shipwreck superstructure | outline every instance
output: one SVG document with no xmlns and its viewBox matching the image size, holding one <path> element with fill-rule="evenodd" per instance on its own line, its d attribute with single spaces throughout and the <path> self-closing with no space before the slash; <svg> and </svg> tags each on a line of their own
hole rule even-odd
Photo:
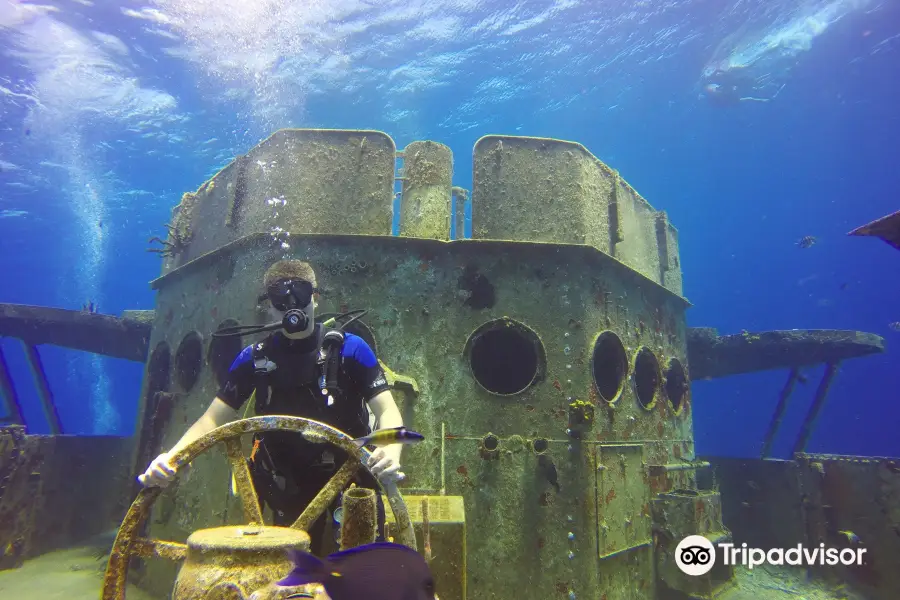
<svg viewBox="0 0 900 600">
<path fill-rule="evenodd" d="M 899 527 L 900 469 L 893 459 L 807 456 L 805 447 L 840 361 L 883 351 L 883 340 L 871 334 L 839 331 L 746 332 L 728 337 L 686 325 L 678 233 L 665 212 L 655 209 L 615 172 L 578 143 L 540 138 L 486 135 L 474 145 L 472 190 L 453 186 L 453 153 L 435 141 L 416 141 L 400 151 L 383 131 L 281 130 L 236 160 L 176 205 L 162 249 L 162 274 L 150 284 L 158 292 L 154 310 L 117 317 L 8 305 L 0 306 L 0 335 L 22 339 L 48 412 L 53 405 L 36 346 L 47 342 L 146 362 L 137 439 L 121 440 L 105 476 L 89 458 L 71 468 L 94 473 L 99 485 L 84 493 L 84 511 L 93 494 L 120 518 L 138 490 L 130 480 L 205 410 L 243 340 L 211 337 L 220 328 L 263 323 L 267 316 L 257 304 L 261 275 L 272 262 L 287 257 L 310 261 L 318 271 L 321 319 L 359 308 L 369 311 L 349 328 L 370 342 L 385 369 L 407 426 L 426 435 L 426 442 L 404 450 L 405 482 L 389 494 L 394 538 L 430 552 L 441 598 L 572 598 L 649 600 L 680 597 L 711 598 L 727 592 L 733 572 L 718 567 L 703 577 L 684 576 L 673 563 L 674 546 L 686 535 L 702 535 L 713 541 L 753 538 L 780 508 L 756 498 L 753 511 L 734 509 L 746 502 L 738 474 L 753 468 L 759 495 L 794 493 L 805 504 L 797 527 L 781 529 L 778 543 L 794 540 L 817 544 L 865 515 L 859 502 L 838 494 L 832 478 L 863 483 L 877 474 L 880 487 L 869 498 L 895 507 L 879 515 L 883 528 Z M 207 572 L 190 562 L 191 548 L 246 549 L 231 528 L 265 520 L 246 489 L 239 436 L 254 427 L 305 427 L 295 422 L 268 423 L 252 421 L 205 445 L 189 479 L 163 494 L 140 491 L 114 548 L 104 594 L 114 598 L 123 593 L 125 554 L 172 559 L 147 561 L 135 580 L 161 597 L 170 592 L 179 565 L 180 598 L 194 597 L 183 582 Z M 40 526 L 43 511 L 74 523 L 76 509 L 56 506 L 52 495 L 26 509 L 25 498 L 44 497 L 63 458 L 51 449 L 76 444 L 91 453 L 95 439 L 27 435 L 10 376 L 0 360 L 0 383 L 13 423 L 2 429 L 0 516 L 15 513 L 30 517 L 0 520 L 0 542 L 19 544 L 0 564 L 7 567 L 47 549 Z M 789 373 L 759 461 L 729 461 L 695 455 L 691 381 L 777 367 Z M 801 367 L 824 363 L 825 373 L 794 446 L 794 461 L 773 461 L 766 455 Z M 880 562 L 880 579 L 873 597 L 894 598 L 900 585 L 895 575 Z M 872 553 L 898 551 L 868 518 Z M 467 202 L 472 206 L 472 238 L 451 240 L 451 222 L 460 231 Z M 280 569 L 277 562 L 253 566 L 255 586 Z M 399 194 L 399 235 L 391 235 L 395 194 Z M 768 491 L 769 472 L 791 484 Z M 271 547 L 300 543 L 288 533 Z M 55 536 L 58 545 L 89 531 Z M 221 440 L 227 452 L 204 452 Z M 232 470 L 242 491 L 231 492 Z"/>
</svg>

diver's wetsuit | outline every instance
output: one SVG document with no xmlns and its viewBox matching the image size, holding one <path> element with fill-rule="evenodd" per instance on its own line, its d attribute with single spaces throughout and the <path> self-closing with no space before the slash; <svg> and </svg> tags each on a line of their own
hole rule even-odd
<svg viewBox="0 0 900 600">
<path fill-rule="evenodd" d="M 259 343 L 244 348 L 234 361 L 217 396 L 238 411 L 260 383 L 254 363 L 263 357 L 277 366 L 265 376 L 270 390 L 267 400 L 260 385 L 256 400 L 256 415 L 285 415 L 305 417 L 331 425 L 354 437 L 360 437 L 369 433 L 367 402 L 389 387 L 373 352 L 364 339 L 349 333 L 345 333 L 338 384 L 343 393 L 329 406 L 318 385 L 320 371 L 317 363 L 323 330 L 318 324 L 314 334 L 304 339 L 292 340 L 278 332 Z M 330 444 L 314 444 L 305 440 L 297 432 L 268 432 L 260 435 L 261 442 L 251 468 L 259 498 L 273 510 L 276 525 L 289 527 L 347 458 L 347 453 Z M 326 526 L 324 513 L 309 530 L 313 550 L 319 552 Z M 354 482 L 361 487 L 378 489 L 376 480 L 362 467 Z M 378 495 L 378 539 L 383 542 L 384 506 Z"/>
</svg>

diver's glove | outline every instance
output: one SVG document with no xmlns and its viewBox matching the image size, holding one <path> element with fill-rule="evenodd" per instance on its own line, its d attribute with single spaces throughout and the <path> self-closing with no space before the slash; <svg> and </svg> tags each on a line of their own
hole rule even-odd
<svg viewBox="0 0 900 600">
<path fill-rule="evenodd" d="M 146 487 L 167 487 L 177 476 L 176 470 L 169 462 L 171 457 L 170 453 L 162 453 L 155 459 L 150 464 L 145 472 L 138 476 L 138 481 Z M 180 471 L 181 474 L 186 474 L 190 465 L 185 465 Z"/>
<path fill-rule="evenodd" d="M 405 473 L 400 472 L 400 465 L 389 452 L 386 452 L 384 448 L 377 448 L 371 455 L 367 463 L 368 468 L 382 483 L 402 481 L 405 477 Z"/>
</svg>

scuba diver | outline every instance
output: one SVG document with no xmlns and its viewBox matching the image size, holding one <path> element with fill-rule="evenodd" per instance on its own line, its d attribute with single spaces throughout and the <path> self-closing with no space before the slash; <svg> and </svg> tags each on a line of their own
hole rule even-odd
<svg viewBox="0 0 900 600">
<path fill-rule="evenodd" d="M 723 85 L 715 83 L 706 83 L 703 88 L 703 92 L 700 98 L 706 98 L 710 104 L 717 106 L 730 106 L 738 104 L 742 102 L 767 102 L 771 99 L 749 96 L 742 96 L 736 85 Z"/>
<path fill-rule="evenodd" d="M 726 70 L 720 68 L 712 69 L 704 73 L 702 91 L 699 98 L 707 100 L 712 105 L 721 107 L 736 105 L 745 102 L 768 102 L 776 97 L 783 87 L 783 85 L 770 97 L 753 96 L 744 94 L 743 90 L 756 90 L 759 83 L 745 73 L 746 68 L 735 66 Z"/>
<path fill-rule="evenodd" d="M 220 330 L 213 335 L 241 335 L 275 330 L 265 340 L 245 347 L 233 361 L 223 385 L 207 409 L 172 448 L 155 459 L 138 479 L 145 486 L 165 486 L 177 476 L 168 458 L 213 429 L 236 419 L 243 404 L 254 394 L 256 415 L 286 415 L 303 417 L 326 423 L 358 439 L 370 434 L 370 410 L 379 432 L 390 439 L 389 430 L 404 431 L 402 418 L 373 350 L 362 338 L 315 322 L 317 289 L 315 272 L 308 263 L 297 260 L 280 260 L 269 267 L 264 276 L 265 293 L 259 299 L 270 303 L 270 315 L 279 321 L 268 326 L 244 326 Z M 348 457 L 345 451 L 328 444 L 316 444 L 294 431 L 273 431 L 255 435 L 250 469 L 259 498 L 273 510 L 275 526 L 290 526 Z M 403 440 L 375 449 L 367 465 L 382 482 L 400 480 L 405 476 L 399 471 Z M 339 527 L 336 511 L 340 498 L 310 527 L 311 550 L 323 552 L 327 513 L 334 515 L 333 530 Z M 369 472 L 361 468 L 352 484 L 377 490 L 377 483 Z M 384 541 L 385 510 L 380 494 L 376 494 L 378 513 L 378 541 Z"/>
</svg>

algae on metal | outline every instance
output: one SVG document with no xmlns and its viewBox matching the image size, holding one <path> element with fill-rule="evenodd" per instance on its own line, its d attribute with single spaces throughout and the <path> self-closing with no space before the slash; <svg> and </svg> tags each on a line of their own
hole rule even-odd
<svg viewBox="0 0 900 600">
<path fill-rule="evenodd" d="M 377 508 L 375 491 L 367 488 L 352 487 L 343 492 L 341 528 L 340 526 L 340 549 L 345 550 L 374 542 L 377 536 Z"/>
<path fill-rule="evenodd" d="M 408 237 L 429 238 L 449 240 L 452 176 L 453 167 L 452 154 L 447 146 L 435 142 L 411 142 L 404 150 L 402 154 L 404 162 L 402 181 L 400 225 L 400 235 Z"/>
<path fill-rule="evenodd" d="M 583 560 L 596 560 L 597 535 L 590 524 L 597 521 L 597 507 L 571 507 L 571 514 L 552 508 L 556 493 L 538 474 L 534 456 L 501 468 L 510 475 L 497 480 L 497 469 L 479 457 L 478 444 L 484 434 L 493 430 L 504 444 L 512 435 L 549 439 L 551 457 L 557 466 L 563 497 L 594 497 L 592 448 L 599 443 L 625 440 L 646 442 L 650 464 L 667 464 L 675 453 L 688 459 L 693 455 L 689 396 L 682 415 L 676 415 L 668 401 L 658 401 L 651 413 L 639 407 L 626 374 L 615 406 L 598 398 L 592 382 L 592 331 L 612 331 L 623 341 L 628 357 L 647 345 L 662 359 L 674 357 L 686 362 L 683 315 L 685 301 L 591 247 L 555 246 L 551 254 L 542 245 L 502 242 L 447 242 L 367 236 L 308 236 L 291 234 L 292 255 L 310 261 L 314 266 L 335 261 L 368 261 L 365 271 L 319 271 L 319 284 L 329 292 L 320 298 L 320 312 L 338 312 L 343 308 L 369 308 L 364 320 L 378 340 L 379 358 L 394 369 L 415 374 L 420 392 L 415 396 L 394 388 L 406 425 L 427 435 L 425 443 L 403 450 L 409 488 L 438 491 L 442 486 L 440 465 L 440 423 L 448 423 L 446 493 L 464 496 L 473 532 L 490 531 L 497 536 L 497 547 L 473 537 L 468 562 L 473 591 L 503 593 L 493 587 L 493 558 L 501 546 L 542 547 L 538 553 L 546 572 L 557 578 L 568 572 L 575 592 L 599 585 L 589 568 L 571 570 Z M 486 323 L 513 315 L 536 335 L 545 356 L 544 375 L 519 394 L 504 398 L 488 392 L 473 378 L 463 352 L 471 333 Z M 282 253 L 236 251 L 238 267 L 231 298 L 240 316 L 255 302 L 257 273 Z M 566 435 L 570 397 L 588 398 L 597 407 L 590 438 L 574 443 Z M 474 309 L 471 299 L 479 293 L 467 289 L 466 269 L 483 276 L 494 289 L 495 305 Z M 160 300 L 180 296 L 183 284 L 206 269 L 200 262 L 174 279 L 159 282 Z M 675 472 L 655 484 L 691 486 L 692 474 Z M 557 593 L 552 580 L 532 581 L 536 595 Z M 579 533 L 574 547 L 567 539 L 568 515 Z M 527 532 L 520 531 L 522 511 L 536 522 Z M 641 511 L 631 501 L 615 511 Z M 624 527 L 626 512 L 608 517 Z M 631 581 L 623 575 L 620 583 L 608 583 L 611 591 Z M 647 563 L 639 560 L 631 568 L 643 573 Z M 609 559 L 629 564 L 637 559 L 616 557 Z M 500 465 L 511 459 L 501 452 Z M 468 447 L 458 435 L 473 440 Z M 205 370 L 200 381 L 212 378 Z"/>
<path fill-rule="evenodd" d="M 149 248 L 147 252 L 154 252 L 160 254 L 164 259 L 164 267 L 169 268 L 184 260 L 184 256 L 187 252 L 194 237 L 194 230 L 193 226 L 194 212 L 197 202 L 197 196 L 189 192 L 183 194 L 180 203 L 173 208 L 171 223 L 165 225 L 168 231 L 166 239 L 162 239 L 156 236 L 149 238 L 148 243 L 157 242 L 163 247 L 159 248 Z"/>
<path fill-rule="evenodd" d="M 473 239 L 525 240 L 563 244 L 586 244 L 614 257 L 677 294 L 682 292 L 676 230 L 666 221 L 662 230 L 658 230 L 656 211 L 612 169 L 595 157 L 581 144 L 556 139 L 490 135 L 476 141 L 473 168 Z"/>
<path fill-rule="evenodd" d="M 264 171 L 289 161 L 296 148 L 280 141 L 251 151 L 242 168 L 256 170 L 262 184 L 249 177 L 235 225 L 226 228 L 222 214 L 231 208 L 225 195 L 238 167 L 223 170 L 204 202 L 219 209 L 209 219 L 210 234 L 189 261 L 157 278 L 158 304 L 151 346 L 164 341 L 174 348 L 188 332 L 211 330 L 226 316 L 245 324 L 267 322 L 265 311 L 255 309 L 263 271 L 276 259 L 293 258 L 309 261 L 317 271 L 320 315 L 368 308 L 362 320 L 374 338 L 382 364 L 416 379 L 406 382 L 391 376 L 393 391 L 407 427 L 424 433 L 426 441 L 403 450 L 404 490 L 463 497 L 470 535 L 464 549 L 469 590 L 478 597 L 507 597 L 509 581 L 522 581 L 527 598 L 546 598 L 568 593 L 616 596 L 628 588 L 635 599 L 654 598 L 653 549 L 648 546 L 646 504 L 656 493 L 697 486 L 694 470 L 665 471 L 650 477 L 650 467 L 694 460 L 690 393 L 675 408 L 658 367 L 676 360 L 687 367 L 685 310 L 689 306 L 667 275 L 681 272 L 671 227 L 621 180 L 616 186 L 617 218 L 624 240 L 612 247 L 608 212 L 596 216 L 595 197 L 610 198 L 614 174 L 579 146 L 563 142 L 506 138 L 480 141 L 475 153 L 474 237 L 501 237 L 510 241 L 482 239 L 450 241 L 390 236 L 389 220 L 379 229 L 355 215 L 333 234 L 319 233 L 329 222 L 300 223 L 292 201 L 263 210 L 264 200 L 294 193 L 289 180 Z M 232 520 L 241 502 L 208 492 L 226 485 L 231 473 L 222 457 L 202 457 L 190 485 L 176 491 L 174 509 L 154 530 L 179 532 Z M 475 378 L 478 373 L 502 373 L 502 364 L 491 361 L 530 347 L 533 360 L 520 388 L 497 394 Z M 217 389 L 212 370 L 203 368 L 198 383 L 175 408 L 172 423 L 197 419 Z M 609 339 L 620 340 L 626 364 L 622 371 L 601 368 L 611 357 Z M 641 347 L 654 355 L 657 373 L 635 373 L 634 358 Z M 351 213 L 338 189 L 329 188 L 320 206 Z M 495 352 L 467 352 L 488 332 L 500 332 Z M 233 260 L 233 276 L 222 284 L 216 278 L 218 262 Z M 655 385 L 646 409 L 636 399 L 635 386 Z M 603 388 L 619 390 L 611 403 L 598 394 L 595 377 L 608 378 Z M 393 179 L 393 158 L 388 165 L 367 171 Z M 499 560 L 515 547 L 524 564 Z M 277 241 L 265 232 L 275 225 L 285 231 Z M 379 209 L 390 215 L 389 189 Z M 492 449 L 485 449 L 484 438 L 493 432 Z M 593 405 L 593 418 L 587 410 L 576 399 Z M 342 143 L 345 154 L 360 145 Z M 326 167 L 325 159 L 303 162 Z M 348 140 L 347 133 L 324 135 Z M 182 431 L 169 432 L 172 443 Z M 382 180 L 368 179 L 378 189 Z"/>
<path fill-rule="evenodd" d="M 286 551 L 294 549 L 309 551 L 310 540 L 306 532 L 277 527 L 222 527 L 197 531 L 188 538 L 186 559 L 179 573 L 171 597 L 181 600 L 233 600 L 237 598 L 249 598 L 251 594 L 284 577 L 290 572 L 292 564 Z"/>
</svg>

